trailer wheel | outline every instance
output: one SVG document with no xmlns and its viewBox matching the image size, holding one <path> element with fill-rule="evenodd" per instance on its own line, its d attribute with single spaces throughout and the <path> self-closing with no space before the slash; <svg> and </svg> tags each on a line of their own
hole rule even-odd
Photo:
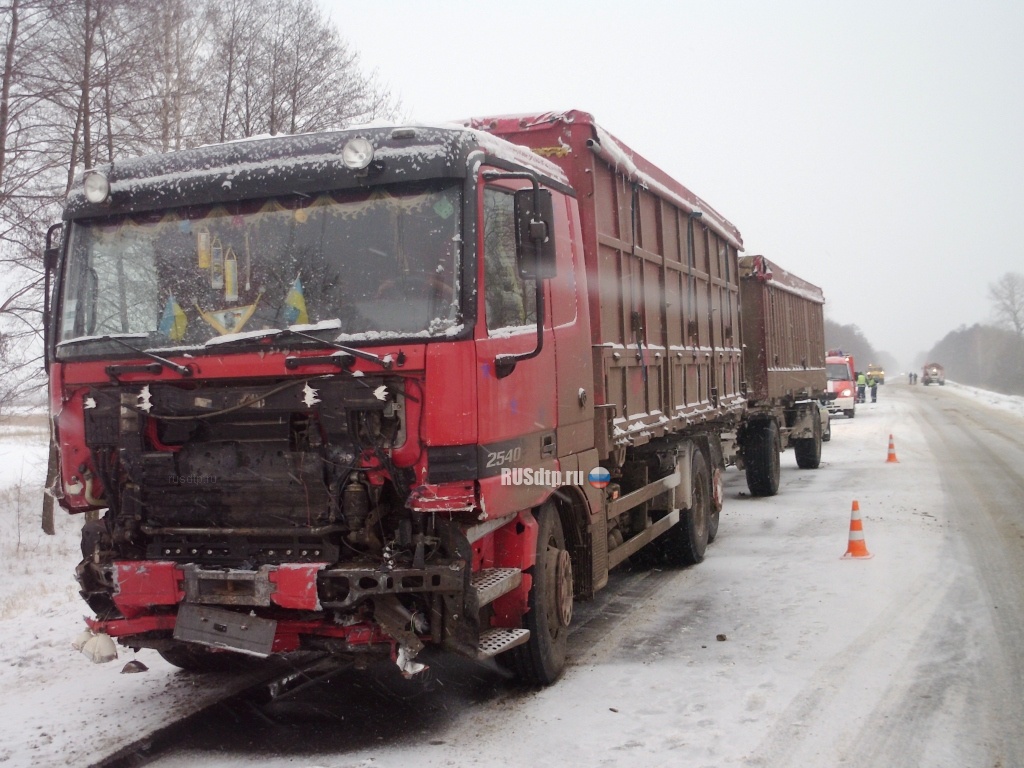
<svg viewBox="0 0 1024 768">
<path fill-rule="evenodd" d="M 524 619 L 524 626 L 532 633 L 526 643 L 510 651 L 508 660 L 516 675 L 522 682 L 533 685 L 549 685 L 558 679 L 565 667 L 568 630 L 573 608 L 573 588 L 571 560 L 565 546 L 565 537 L 557 509 L 549 503 L 540 507 L 537 513 L 538 527 L 536 564 L 526 571 L 533 579 L 528 600 L 529 609 Z"/>
<path fill-rule="evenodd" d="M 712 510 L 710 479 L 706 459 L 701 451 L 697 450 L 693 453 L 691 467 L 692 489 L 692 507 L 680 510 L 680 522 L 664 534 L 663 552 L 669 565 L 687 566 L 700 563 L 704 558 L 707 545 L 709 541 L 709 527 Z"/>
<path fill-rule="evenodd" d="M 778 427 L 774 420 L 770 419 L 752 424 L 749 430 L 744 448 L 744 457 L 747 484 L 752 496 L 774 496 L 778 491 L 781 471 L 780 454 L 781 448 Z"/>
<path fill-rule="evenodd" d="M 804 469 L 817 469 L 820 464 L 823 437 L 820 418 L 814 413 L 813 437 L 809 438 L 802 438 L 793 440 L 795 457 L 799 468 Z"/>
</svg>

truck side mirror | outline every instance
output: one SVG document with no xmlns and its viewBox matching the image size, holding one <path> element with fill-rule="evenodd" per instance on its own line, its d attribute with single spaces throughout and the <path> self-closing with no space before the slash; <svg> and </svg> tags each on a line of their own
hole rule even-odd
<svg viewBox="0 0 1024 768">
<path fill-rule="evenodd" d="M 549 190 L 536 188 L 519 189 L 515 194 L 516 243 L 519 272 L 522 278 L 542 280 L 556 277 L 556 253 L 554 235 L 554 218 L 552 196 Z"/>
<path fill-rule="evenodd" d="M 60 253 L 60 249 L 55 247 L 48 247 L 44 249 L 43 254 L 44 269 L 49 272 L 53 271 L 57 267 Z"/>
<path fill-rule="evenodd" d="M 43 320 L 44 344 L 44 368 L 49 371 L 49 342 L 52 306 L 51 305 L 51 273 L 58 268 L 61 250 L 58 236 L 62 236 L 64 227 L 62 223 L 51 225 L 47 231 L 43 253 L 44 279 L 44 297 Z"/>
</svg>

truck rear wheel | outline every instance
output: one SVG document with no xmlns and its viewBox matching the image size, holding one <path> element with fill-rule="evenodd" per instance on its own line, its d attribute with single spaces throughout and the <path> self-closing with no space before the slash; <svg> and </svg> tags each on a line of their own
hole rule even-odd
<svg viewBox="0 0 1024 768">
<path fill-rule="evenodd" d="M 795 457 L 799 468 L 804 469 L 815 469 L 820 466 L 820 462 L 823 436 L 822 432 L 821 421 L 818 414 L 814 414 L 813 436 L 809 438 L 801 438 L 793 440 Z"/>
<path fill-rule="evenodd" d="M 663 535 L 663 551 L 667 562 L 671 565 L 685 566 L 700 563 L 704 558 L 707 545 L 709 541 L 709 527 L 712 511 L 710 477 L 706 460 L 701 450 L 694 450 L 691 466 L 691 507 L 687 509 L 680 509 L 680 521 Z"/>
<path fill-rule="evenodd" d="M 781 448 L 778 427 L 773 419 L 753 423 L 748 430 L 743 453 L 747 484 L 752 496 L 773 496 L 778 492 L 781 469 L 780 454 Z"/>
<path fill-rule="evenodd" d="M 508 652 L 510 666 L 521 681 L 533 685 L 549 685 L 559 678 L 565 667 L 568 632 L 573 603 L 572 567 L 559 514 L 555 506 L 549 503 L 540 507 L 537 514 L 538 529 L 536 563 L 525 572 L 533 576 L 528 602 L 529 609 L 524 619 L 524 627 L 530 630 L 530 638 L 526 643 Z"/>
<path fill-rule="evenodd" d="M 724 490 L 722 478 L 722 471 L 719 467 L 711 472 L 711 503 L 709 507 L 708 520 L 708 544 L 712 543 L 716 538 L 718 534 Z"/>
</svg>

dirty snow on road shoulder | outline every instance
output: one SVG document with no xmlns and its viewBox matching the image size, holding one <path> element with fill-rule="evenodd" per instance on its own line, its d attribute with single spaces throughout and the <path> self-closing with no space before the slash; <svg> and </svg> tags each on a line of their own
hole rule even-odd
<svg viewBox="0 0 1024 768">
<path fill-rule="evenodd" d="M 622 618 L 600 614 L 593 604 L 579 604 L 570 667 L 556 686 L 511 698 L 500 696 L 454 713 L 444 732 L 412 733 L 406 741 L 331 754 L 274 756 L 246 749 L 163 759 L 159 766 L 329 765 L 334 766 L 449 766 L 562 765 L 569 754 L 575 764 L 592 766 L 729 765 L 835 765 L 840 755 L 856 756 L 859 730 L 874 721 L 891 688 L 904 685 L 909 667 L 942 659 L 920 659 L 920 639 L 964 565 L 948 557 L 949 524 L 937 468 L 912 402 L 928 390 L 895 384 L 880 388 L 879 403 L 860 406 L 854 419 L 835 418 L 820 470 L 800 471 L 786 451 L 779 496 L 751 498 L 741 472 L 728 469 L 720 533 L 703 564 L 682 571 L 614 574 L 609 594 L 622 579 L 649 580 L 651 587 Z M 70 648 L 87 611 L 74 582 L 80 520 L 57 510 L 57 536 L 48 538 L 39 531 L 39 494 L 45 462 L 45 426 L 0 425 L 0 523 L 2 527 L 0 625 L 4 642 L 0 658 L 0 761 L 12 765 L 84 765 L 223 694 L 224 678 L 199 678 L 176 671 L 153 653 L 124 651 L 116 662 L 96 666 Z M 845 561 L 853 500 L 859 502 L 869 559 Z M 931 734 L 918 764 L 950 764 L 932 756 L 954 754 L 959 747 L 940 732 Z M 1024 413 L 1024 398 L 1004 398 L 949 385 L 959 395 Z M 120 674 L 132 657 L 149 666 L 142 674 Z M 893 435 L 898 462 L 887 462 L 888 436 Z M 337 745 L 345 745 L 344 723 L 338 723 Z M 587 632 L 587 621 L 601 622 L 602 632 Z"/>
</svg>

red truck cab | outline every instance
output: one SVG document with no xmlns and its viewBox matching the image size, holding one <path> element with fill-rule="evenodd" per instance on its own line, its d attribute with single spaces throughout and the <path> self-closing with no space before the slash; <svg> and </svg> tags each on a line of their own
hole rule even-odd
<svg viewBox="0 0 1024 768">
<path fill-rule="evenodd" d="M 412 658 L 428 642 L 477 658 L 512 653 L 525 680 L 550 683 L 561 670 L 573 593 L 569 545 L 587 550 L 595 489 L 578 482 L 551 501 L 551 487 L 502 483 L 502 469 L 523 465 L 550 472 L 593 468 L 593 375 L 578 209 L 563 172 L 543 157 L 480 133 L 460 128 L 379 127 L 359 131 L 258 139 L 126 161 L 86 174 L 67 201 L 59 246 L 47 250 L 57 278 L 47 325 L 51 408 L 59 454 L 58 502 L 70 513 L 87 513 L 77 577 L 95 617 L 89 626 L 134 648 L 151 647 L 186 669 L 213 668 L 238 653 L 259 656 L 302 649 L 390 654 L 406 673 L 420 669 Z M 556 604 L 533 609 L 535 564 Z"/>
</svg>

